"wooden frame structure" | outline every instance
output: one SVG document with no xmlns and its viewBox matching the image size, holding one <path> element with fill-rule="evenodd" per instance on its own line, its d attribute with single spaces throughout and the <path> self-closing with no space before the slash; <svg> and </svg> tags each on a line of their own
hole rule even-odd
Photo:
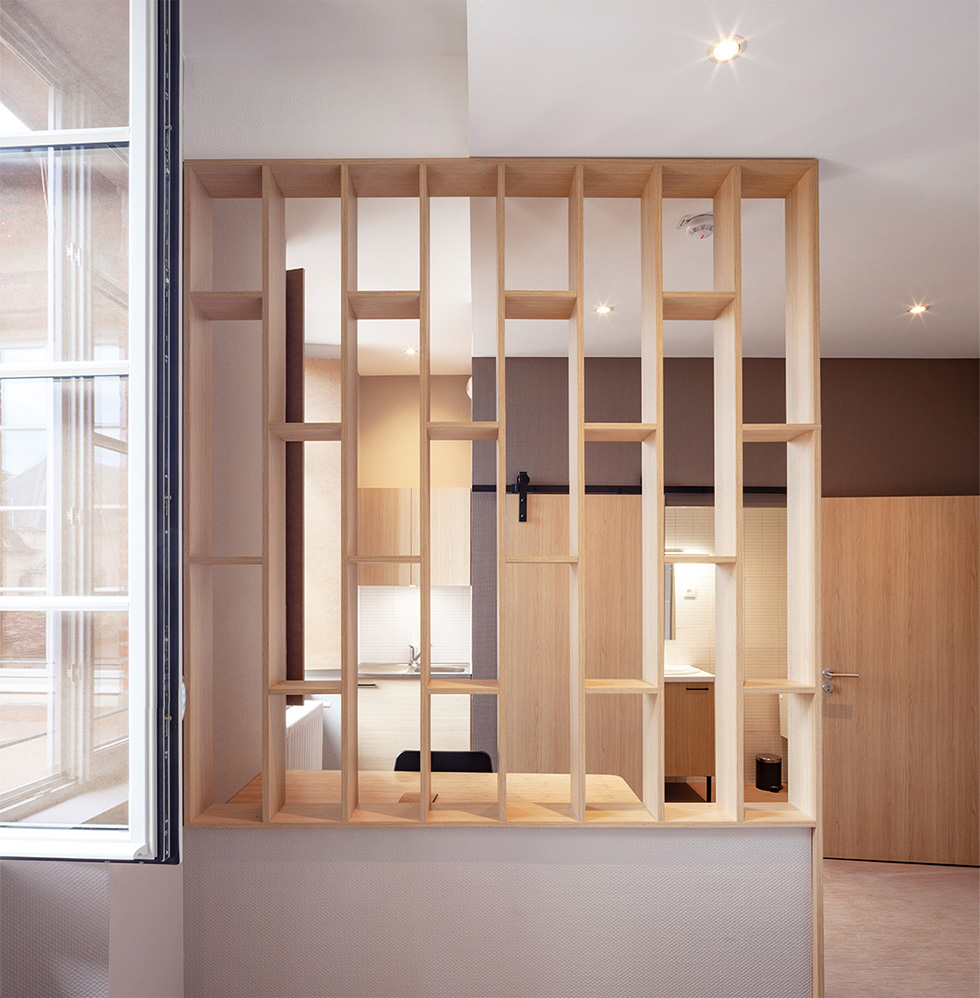
<svg viewBox="0 0 980 998">
<path fill-rule="evenodd" d="M 819 537 L 820 462 L 817 163 L 811 160 L 467 160 L 199 161 L 185 164 L 185 666 L 188 694 L 185 728 L 185 822 L 192 827 L 401 825 L 770 826 L 812 828 L 815 913 L 819 912 L 820 864 Z M 434 677 L 430 660 L 430 441 L 497 440 L 497 483 L 506 481 L 505 323 L 514 317 L 568 320 L 569 530 L 567 553 L 552 558 L 508 554 L 504 489 L 497 493 L 498 677 L 495 681 Z M 429 767 L 431 695 L 495 693 L 500 734 L 508 723 L 503 604 L 506 565 L 517 561 L 568 565 L 570 617 L 570 772 L 564 776 L 509 773 L 502 736 L 497 775 L 432 774 Z M 429 336 L 429 207 L 431 197 L 487 197 L 496 199 L 497 345 L 496 422 L 446 423 L 431 420 Z M 420 555 L 361 556 L 357 548 L 357 321 L 372 318 L 417 318 L 420 332 Z M 359 564 L 409 562 L 421 566 L 421 769 L 415 794 L 405 794 L 395 774 L 359 773 L 357 754 L 357 579 Z M 285 680 L 285 445 L 287 441 L 340 441 L 342 456 L 342 677 L 339 683 Z M 642 679 L 587 680 L 581 653 L 584 644 L 583 565 L 600 554 L 586 548 L 584 462 L 586 441 L 640 441 L 642 448 Z M 584 419 L 584 198 L 638 198 L 641 222 L 641 423 L 594 424 Z M 665 805 L 663 754 L 663 593 L 664 563 L 714 563 L 716 578 L 716 803 Z M 285 198 L 341 199 L 342 407 L 340 423 L 287 423 L 285 416 Z M 263 325 L 263 483 L 262 555 L 215 556 L 211 546 L 211 320 L 261 318 Z M 714 321 L 715 552 L 709 556 L 665 553 L 663 469 L 663 322 L 688 319 Z M 263 741 L 263 773 L 229 802 L 215 802 L 211 785 L 212 721 L 210 711 L 213 570 L 216 565 L 261 565 L 263 586 Z M 742 446 L 754 442 L 787 444 L 788 656 L 786 676 L 745 682 L 742 661 L 743 599 Z M 770 197 L 786 201 L 786 424 L 743 425 L 741 370 L 741 200 Z M 373 197 L 411 197 L 419 201 L 419 289 L 364 292 L 357 283 L 357 201 Z M 510 197 L 560 198 L 568 201 L 568 289 L 510 289 L 505 282 L 506 199 Z M 743 792 L 743 698 L 779 692 L 789 695 L 789 803 L 747 804 Z M 624 695 L 642 697 L 643 800 L 618 777 L 586 774 L 585 697 Z M 714 288 L 703 292 L 664 291 L 662 279 L 662 199 L 712 198 L 714 217 Z M 218 293 L 212 289 L 212 202 L 219 198 L 261 198 L 263 288 Z M 285 694 L 330 692 L 342 696 L 343 750 L 341 772 L 287 772 L 285 765 Z M 815 988 L 819 988 L 819 935 L 815 932 Z"/>
</svg>

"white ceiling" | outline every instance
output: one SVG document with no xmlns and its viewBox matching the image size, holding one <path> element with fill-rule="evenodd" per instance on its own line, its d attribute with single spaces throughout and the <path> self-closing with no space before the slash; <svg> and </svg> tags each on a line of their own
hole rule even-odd
<svg viewBox="0 0 980 998">
<path fill-rule="evenodd" d="M 469 151 L 473 156 L 812 157 L 820 159 L 822 343 L 824 356 L 966 357 L 980 354 L 980 22 L 976 0 L 797 0 L 700 3 L 695 0 L 434 0 L 247 0 L 188 0 L 185 6 L 185 55 L 193 57 L 441 57 L 466 55 Z M 491 352 L 493 289 L 482 270 L 491 265 L 492 218 L 477 200 L 444 205 L 433 265 L 437 369 L 458 370 L 469 345 L 470 299 L 476 354 Z M 609 317 L 588 316 L 589 350 L 597 354 L 635 354 L 638 258 L 635 204 L 597 201 L 587 207 L 586 296 L 616 308 Z M 764 201 L 743 203 L 743 284 L 745 353 L 778 356 L 782 338 L 782 218 L 779 204 Z M 509 287 L 565 287 L 562 219 L 552 226 L 546 204 L 508 203 Z M 696 242 L 672 226 L 698 203 L 665 205 L 665 287 L 690 291 L 710 286 L 710 242 Z M 674 323 L 665 331 L 667 351 L 675 356 L 710 353 L 710 328 Z M 403 370 L 405 329 L 380 330 L 372 368 Z M 748 41 L 745 54 L 729 66 L 706 60 L 709 41 L 735 31 Z M 514 326 L 515 352 L 550 353 L 549 327 Z M 391 289 L 407 284 L 413 275 L 398 273 L 394 254 L 379 252 L 372 280 Z M 308 321 L 312 339 L 335 342 L 337 309 L 330 308 L 322 323 Z M 929 302 L 930 312 L 913 319 L 904 311 L 914 301 Z M 410 240 L 414 231 L 410 214 L 394 228 Z M 475 274 L 472 289 L 464 276 L 471 255 Z"/>
</svg>

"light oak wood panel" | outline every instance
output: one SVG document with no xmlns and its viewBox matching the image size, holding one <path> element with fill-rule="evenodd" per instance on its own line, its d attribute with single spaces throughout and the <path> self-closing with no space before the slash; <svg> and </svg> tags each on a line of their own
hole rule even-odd
<svg viewBox="0 0 980 998">
<path fill-rule="evenodd" d="M 787 442 L 807 435 L 819 428 L 817 424 L 809 423 L 805 424 L 743 424 L 743 443 L 772 442 Z"/>
<path fill-rule="evenodd" d="M 929 863 L 977 864 L 978 706 L 978 498 L 972 497 L 823 499 L 823 615 L 824 665 L 835 672 L 858 672 L 860 679 L 835 679 L 833 694 L 823 694 L 825 852 L 831 857 Z"/>
<path fill-rule="evenodd" d="M 663 319 L 668 320 L 715 320 L 732 304 L 734 297 L 732 292 L 724 291 L 683 292 L 663 292 Z"/>
<path fill-rule="evenodd" d="M 288 422 L 272 424 L 269 429 L 280 439 L 289 442 L 314 442 L 321 441 L 336 442 L 342 440 L 341 424 L 337 422 L 306 423 Z"/>
<path fill-rule="evenodd" d="M 355 813 L 358 803 L 358 651 L 357 640 L 358 610 L 358 568 L 350 559 L 359 554 L 357 421 L 358 405 L 357 319 L 350 305 L 349 294 L 357 289 L 357 201 L 349 167 L 341 166 L 341 431 L 341 679 L 343 690 L 342 705 L 341 795 L 343 819 L 348 819 Z"/>
<path fill-rule="evenodd" d="M 664 559 L 665 516 L 663 484 L 664 433 L 659 432 L 641 443 L 641 474 L 645 486 L 641 497 L 642 589 L 641 622 L 641 676 L 652 685 L 659 686 L 662 682 L 664 650 Z M 663 321 L 664 317 L 662 229 L 663 168 L 657 164 L 653 169 L 642 192 L 640 207 L 641 291 L 641 420 L 663 428 Z M 643 698 L 642 704 L 643 801 L 658 821 L 664 819 L 663 700 L 660 696 Z"/>
<path fill-rule="evenodd" d="M 772 694 L 789 693 L 812 694 L 817 690 L 815 684 L 805 684 L 794 680 L 782 678 L 771 678 L 767 679 L 745 679 L 743 686 L 746 695 L 757 694 Z"/>
<path fill-rule="evenodd" d="M 664 556 L 664 564 L 681 564 L 704 565 L 708 564 L 733 566 L 737 560 L 735 554 L 719 555 L 709 554 L 668 552 Z"/>
<path fill-rule="evenodd" d="M 340 681 L 316 680 L 287 680 L 282 682 L 274 684 L 268 691 L 271 695 L 289 695 L 300 694 L 304 695 L 325 694 L 342 694 L 342 685 Z"/>
<path fill-rule="evenodd" d="M 507 291 L 505 298 L 505 318 L 510 319 L 570 319 L 576 306 L 577 297 L 574 291 Z"/>
<path fill-rule="evenodd" d="M 612 694 L 631 695 L 656 693 L 659 688 L 641 679 L 587 679 L 585 681 L 585 690 L 587 694 Z"/>
<path fill-rule="evenodd" d="M 411 291 L 354 291 L 347 293 L 350 306 L 356 318 L 368 320 L 387 319 L 420 319 L 420 293 Z"/>
<path fill-rule="evenodd" d="M 437 488 L 430 491 L 431 533 L 431 578 L 433 586 L 470 586 L 470 490 L 466 488 Z"/>
<path fill-rule="evenodd" d="M 508 604 L 506 558 L 507 495 L 503 487 L 496 492 L 495 524 L 496 530 L 497 642 L 498 674 L 497 721 L 498 816 L 503 822 L 507 816 L 507 778 L 511 764 L 509 752 L 509 687 L 512 670 L 507 638 L 506 608 Z M 497 171 L 497 187 L 495 208 L 497 331 L 495 362 L 496 382 L 496 414 L 498 426 L 495 478 L 500 483 L 507 481 L 506 408 L 506 317 L 505 262 L 506 222 L 506 167 L 500 166 Z"/>
<path fill-rule="evenodd" d="M 208 565 L 263 565 L 263 558 L 260 556 L 192 556 L 188 559 L 191 564 Z"/>
<path fill-rule="evenodd" d="M 463 694 L 467 695 L 480 694 L 499 694 L 499 680 L 490 680 L 467 678 L 445 678 L 439 677 L 430 679 L 427 689 L 432 694 Z"/>
<path fill-rule="evenodd" d="M 208 318 L 214 320 L 262 320 L 262 292 L 233 292 L 191 291 L 190 300 Z"/>
<path fill-rule="evenodd" d="M 438 421 L 427 424 L 429 440 L 454 441 L 494 440 L 498 438 L 499 426 L 498 422 L 459 422 Z"/>
<path fill-rule="evenodd" d="M 648 423 L 585 423 L 585 442 L 643 442 L 655 434 L 657 429 L 656 424 Z"/>
<path fill-rule="evenodd" d="M 263 440 L 263 690 L 286 680 L 287 618 L 286 613 L 286 572 L 285 443 L 270 432 L 264 432 Z M 263 417 L 266 425 L 285 422 L 286 339 L 285 201 L 270 168 L 265 166 L 262 173 L 263 281 Z M 263 719 L 263 817 L 269 821 L 285 800 L 285 701 L 267 699 Z"/>
<path fill-rule="evenodd" d="M 714 322 L 714 435 L 715 547 L 718 554 L 736 556 L 733 564 L 716 564 L 715 575 L 716 767 L 718 803 L 738 821 L 743 817 L 742 785 L 743 755 L 743 621 L 742 422 L 741 265 L 741 173 L 739 167 L 733 167 L 713 198 L 714 221 L 713 246 L 715 291 L 733 291 L 733 301 Z"/>
</svg>

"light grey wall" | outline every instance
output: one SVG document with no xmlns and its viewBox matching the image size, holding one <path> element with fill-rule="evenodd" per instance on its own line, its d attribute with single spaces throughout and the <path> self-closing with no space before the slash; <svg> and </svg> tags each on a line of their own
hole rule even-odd
<svg viewBox="0 0 980 998">
<path fill-rule="evenodd" d="M 187 998 L 256 995 L 265 998 L 595 998 L 704 998 L 803 998 L 810 995 L 810 935 L 809 831 L 802 829 L 595 830 L 561 829 L 294 830 L 189 831 L 185 837 L 185 945 Z"/>
</svg>

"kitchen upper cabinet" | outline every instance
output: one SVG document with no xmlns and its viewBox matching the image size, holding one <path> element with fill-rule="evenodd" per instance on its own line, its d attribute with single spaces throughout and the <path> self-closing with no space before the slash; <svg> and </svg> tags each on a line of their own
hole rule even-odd
<svg viewBox="0 0 980 998">
<path fill-rule="evenodd" d="M 358 520 L 359 554 L 363 556 L 418 556 L 421 552 L 419 527 L 420 519 L 420 496 L 418 488 L 359 488 L 358 493 Z M 432 586 L 470 586 L 470 490 L 466 488 L 433 488 L 431 492 L 431 520 Z M 420 585 L 420 566 L 416 564 L 363 564 L 359 567 L 358 584 L 375 586 Z"/>
</svg>

